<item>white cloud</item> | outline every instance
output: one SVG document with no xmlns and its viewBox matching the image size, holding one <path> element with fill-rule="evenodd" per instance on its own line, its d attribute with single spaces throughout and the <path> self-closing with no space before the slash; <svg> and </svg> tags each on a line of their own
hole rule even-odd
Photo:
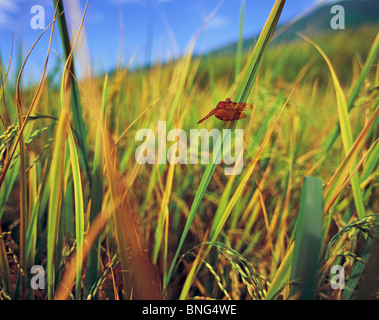
<svg viewBox="0 0 379 320">
<path fill-rule="evenodd" d="M 141 5 L 145 3 L 145 1 L 143 0 L 109 0 L 109 2 L 116 4 L 121 4 L 132 3 L 141 4 Z"/>
<path fill-rule="evenodd" d="M 92 24 L 98 24 L 102 23 L 106 21 L 106 19 L 105 15 L 101 12 L 88 12 L 87 16 L 86 14 L 86 19 L 87 23 Z"/>
<path fill-rule="evenodd" d="M 110 2 L 117 5 L 128 4 L 132 4 L 130 3 L 137 4 L 143 6 L 149 5 L 150 4 L 155 5 L 153 4 L 159 5 L 175 1 L 173 0 L 107 0 Z"/>
<path fill-rule="evenodd" d="M 19 8 L 17 2 L 18 1 L 6 0 L 0 0 L 0 28 L 8 29 L 12 29 L 14 25 L 15 20 L 11 17 L 18 12 Z"/>
<path fill-rule="evenodd" d="M 3 25 L 7 25 L 5 24 L 9 23 L 9 19 L 6 14 L 0 11 L 0 26 Z"/>
<path fill-rule="evenodd" d="M 339 2 L 341 0 L 313 0 L 313 5 L 319 5 L 330 4 L 335 2 Z"/>
<path fill-rule="evenodd" d="M 207 29 L 218 29 L 226 27 L 230 25 L 230 21 L 228 17 L 218 14 L 216 14 L 208 23 L 206 26 Z"/>
<path fill-rule="evenodd" d="M 12 12 L 16 12 L 18 8 L 17 3 L 17 1 L 5 0 L 0 0 L 0 13 L 4 13 L 4 11 Z"/>
</svg>

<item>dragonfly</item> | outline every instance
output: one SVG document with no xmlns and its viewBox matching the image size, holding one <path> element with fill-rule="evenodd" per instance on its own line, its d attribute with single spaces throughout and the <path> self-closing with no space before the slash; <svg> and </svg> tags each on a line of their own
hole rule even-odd
<svg viewBox="0 0 379 320">
<path fill-rule="evenodd" d="M 248 106 L 251 110 L 253 107 L 253 105 L 246 103 L 242 103 L 232 102 L 230 98 L 226 98 L 225 101 L 220 101 L 217 105 L 210 113 L 196 123 L 199 124 L 203 122 L 213 115 L 217 118 L 224 121 L 232 121 L 246 118 L 247 116 L 244 112 Z"/>
</svg>

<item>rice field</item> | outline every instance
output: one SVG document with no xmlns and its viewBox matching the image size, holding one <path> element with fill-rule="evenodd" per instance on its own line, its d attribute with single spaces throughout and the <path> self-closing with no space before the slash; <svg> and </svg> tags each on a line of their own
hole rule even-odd
<svg viewBox="0 0 379 320">
<path fill-rule="evenodd" d="M 60 79 L 57 86 L 46 69 L 39 83 L 27 88 L 19 86 L 28 57 L 22 57 L 17 82 L 8 77 L 9 65 L 18 62 L 14 52 L 11 61 L 1 63 L 0 218 L 0 299 L 144 300 L 161 299 L 273 300 L 310 299 L 325 300 L 378 299 L 378 192 L 379 35 L 377 26 L 364 26 L 357 30 L 317 36 L 313 40 L 301 34 L 294 43 L 269 46 L 285 2 L 277 0 L 255 45 L 248 51 L 237 50 L 235 54 L 193 55 L 196 38 L 189 40 L 188 52 L 179 59 L 135 70 L 119 68 L 110 74 L 79 80 L 75 76 L 74 64 L 78 35 L 68 36 L 62 2 L 55 1 L 57 18 L 46 28 L 44 38 L 58 31 L 66 57 L 56 65 Z M 189 163 L 193 150 L 188 147 L 181 163 L 178 135 L 166 136 L 173 129 L 183 129 L 189 142 L 191 129 L 229 129 L 232 141 L 237 141 L 237 130 L 243 129 L 242 147 L 233 164 L 215 161 L 228 146 L 225 138 L 214 138 L 205 156 L 210 162 Z M 223 121 L 217 114 L 198 124 L 219 103 L 227 98 L 234 102 L 251 104 L 254 108 L 245 110 L 246 118 L 242 119 L 239 112 L 231 121 Z M 147 157 L 146 136 L 136 139 L 141 128 L 154 134 L 152 163 L 141 163 L 137 157 Z M 226 175 L 224 170 L 240 163 L 243 168 L 239 174 Z M 157 130 L 163 121 L 167 129 L 161 141 Z M 241 17 L 249 18 L 242 5 Z M 53 53 L 48 46 L 45 59 Z"/>
</svg>

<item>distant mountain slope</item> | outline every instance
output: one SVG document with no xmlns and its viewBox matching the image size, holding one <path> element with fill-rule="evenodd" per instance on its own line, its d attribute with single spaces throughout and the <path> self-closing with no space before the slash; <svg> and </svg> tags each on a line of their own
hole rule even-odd
<svg viewBox="0 0 379 320">
<path fill-rule="evenodd" d="M 343 32 L 343 30 L 333 30 L 330 25 L 330 21 L 333 16 L 331 13 L 331 7 L 334 5 L 343 5 L 345 12 L 345 30 L 347 31 L 352 28 L 356 28 L 365 24 L 379 24 L 379 0 L 346 0 L 331 4 L 327 4 L 323 6 L 319 7 L 291 25 L 285 25 L 280 27 L 277 31 L 279 34 L 273 41 L 273 43 L 286 42 L 292 41 L 299 38 L 296 33 L 302 33 L 311 37 L 317 34 L 328 32 Z M 237 45 L 237 43 L 235 42 L 210 52 L 224 54 L 235 53 Z M 243 41 L 243 49 L 248 49 L 256 42 L 256 37 L 252 37 Z M 285 31 L 280 32 L 281 28 Z"/>
</svg>

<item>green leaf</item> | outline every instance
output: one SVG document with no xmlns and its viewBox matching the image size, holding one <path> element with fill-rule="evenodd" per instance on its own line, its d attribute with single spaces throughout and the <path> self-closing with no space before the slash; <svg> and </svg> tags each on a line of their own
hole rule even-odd
<svg viewBox="0 0 379 320">
<path fill-rule="evenodd" d="M 290 295 L 296 294 L 300 294 L 300 298 L 308 300 L 313 299 L 315 295 L 316 275 L 319 267 L 322 238 L 322 226 L 321 219 L 323 211 L 322 194 L 322 184 L 320 179 L 312 177 L 305 177 L 302 189 L 298 217 L 296 222 L 295 241 L 291 273 L 291 281 L 296 282 L 290 286 Z"/>
<path fill-rule="evenodd" d="M 91 197 L 90 220 L 91 224 L 102 209 L 103 195 L 103 173 L 104 159 L 102 151 L 103 149 L 101 137 L 101 125 L 104 123 L 106 107 L 106 102 L 108 94 L 107 90 L 108 76 L 106 75 L 104 82 L 102 100 L 99 120 L 99 123 L 96 134 L 96 139 L 92 175 Z M 85 296 L 88 296 L 93 286 L 97 280 L 100 264 L 99 258 L 100 246 L 100 237 L 95 241 L 95 245 L 89 250 L 87 259 L 85 285 Z"/>
<path fill-rule="evenodd" d="M 70 151 L 70 159 L 72 170 L 72 174 L 74 185 L 75 212 L 75 228 L 77 251 L 77 257 L 75 295 L 75 299 L 80 300 L 81 298 L 81 277 L 82 265 L 84 253 L 83 254 L 84 236 L 84 207 L 83 200 L 82 187 L 78 157 L 76 147 L 72 133 L 72 131 L 68 125 L 68 140 Z"/>
<path fill-rule="evenodd" d="M 71 59 L 69 67 L 69 76 L 71 83 L 72 87 L 71 96 L 71 106 L 73 115 L 74 127 L 75 131 L 78 141 L 80 151 L 82 156 L 81 160 L 82 160 L 85 171 L 88 181 L 91 181 L 88 154 L 88 150 L 86 140 L 87 135 L 82 114 L 82 110 L 79 93 L 78 87 L 76 81 L 76 76 L 74 62 L 74 58 L 72 52 L 66 19 L 63 5 L 63 1 L 53 0 L 54 7 L 58 4 L 57 17 L 61 16 L 57 21 L 61 38 L 62 45 L 64 52 L 64 56 L 66 60 Z"/>
<path fill-rule="evenodd" d="M 304 36 L 302 36 L 305 40 L 312 44 L 319 52 L 323 57 L 327 64 L 330 70 L 335 89 L 337 103 L 337 107 L 342 140 L 345 153 L 347 155 L 353 145 L 353 137 L 351 125 L 349 118 L 348 109 L 345 96 L 336 73 L 331 62 L 327 56 L 321 48 L 316 43 Z M 360 188 L 358 173 L 355 173 L 351 180 L 351 184 L 353 192 L 354 200 L 358 216 L 360 219 L 366 215 L 365 208 L 363 203 L 362 192 Z M 354 163 L 353 167 L 357 166 Z"/>
<path fill-rule="evenodd" d="M 355 101 L 364 83 L 369 71 L 372 67 L 374 60 L 379 49 L 379 33 L 378 33 L 372 45 L 361 72 L 358 79 L 355 84 L 349 96 L 347 103 L 347 108 L 349 112 L 353 109 Z M 331 134 L 329 139 L 327 140 L 326 149 L 326 153 L 330 150 L 337 138 L 340 133 L 340 126 L 338 123 L 337 125 Z"/>
</svg>

